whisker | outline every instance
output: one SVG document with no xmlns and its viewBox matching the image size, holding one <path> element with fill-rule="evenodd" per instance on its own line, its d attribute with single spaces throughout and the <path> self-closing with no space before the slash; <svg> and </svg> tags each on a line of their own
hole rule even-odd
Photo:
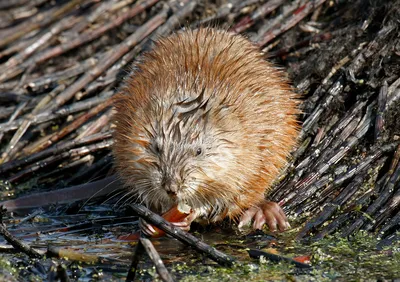
<svg viewBox="0 0 400 282">
<path fill-rule="evenodd" d="M 135 197 L 135 195 L 132 195 L 124 201 L 121 205 L 120 208 L 126 205 L 131 199 Z"/>
<path fill-rule="evenodd" d="M 114 184 L 119 180 L 117 176 L 116 178 L 102 188 L 100 189 L 90 197 L 86 200 L 80 208 L 78 212 L 91 200 L 98 194 L 102 192 L 103 190 L 108 188 L 109 186 Z"/>
<path fill-rule="evenodd" d="M 109 201 L 115 198 L 125 192 L 125 190 L 121 190 L 117 192 L 103 201 L 101 204 L 105 204 Z"/>
<path fill-rule="evenodd" d="M 119 199 L 118 200 L 114 205 L 113 208 L 114 208 L 119 204 L 120 204 L 121 201 L 127 197 L 133 194 L 133 193 L 132 191 L 128 191 Z"/>
</svg>

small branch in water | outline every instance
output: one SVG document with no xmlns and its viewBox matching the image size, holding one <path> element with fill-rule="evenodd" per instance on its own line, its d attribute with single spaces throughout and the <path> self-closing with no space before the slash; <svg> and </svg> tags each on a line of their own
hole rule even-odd
<svg viewBox="0 0 400 282">
<path fill-rule="evenodd" d="M 162 280 L 162 281 L 169 282 L 175 281 L 174 280 L 162 261 L 158 253 L 149 239 L 142 237 L 139 239 L 145 250 L 154 264 L 156 268 L 156 270 Z"/>
<path fill-rule="evenodd" d="M 16 249 L 28 255 L 29 257 L 34 258 L 41 258 L 44 256 L 35 250 L 25 243 L 19 240 L 14 236 L 7 230 L 5 225 L 1 222 L 0 225 L 0 234 L 5 238 L 7 242 L 13 246 Z"/>
<path fill-rule="evenodd" d="M 134 254 L 132 260 L 126 279 L 126 282 L 133 282 L 135 278 L 137 268 L 140 258 L 144 252 L 145 250 L 143 245 L 141 241 L 139 240 L 135 248 Z"/>
<path fill-rule="evenodd" d="M 207 256 L 223 266 L 232 266 L 235 261 L 235 258 L 225 254 L 210 246 L 206 244 L 202 241 L 196 237 L 180 229 L 175 227 L 170 223 L 165 220 L 160 216 L 154 213 L 142 205 L 132 204 L 128 206 L 133 209 L 140 217 L 144 219 L 148 222 L 154 225 L 168 234 L 182 242 L 192 247 L 198 251 L 207 255 Z"/>
</svg>

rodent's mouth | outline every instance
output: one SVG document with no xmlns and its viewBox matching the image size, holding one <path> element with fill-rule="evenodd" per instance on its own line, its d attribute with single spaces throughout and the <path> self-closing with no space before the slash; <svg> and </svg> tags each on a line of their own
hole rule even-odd
<svg viewBox="0 0 400 282">
<path fill-rule="evenodd" d="M 176 194 L 171 195 L 173 194 L 168 194 L 168 197 L 173 204 L 182 204 L 187 202 L 187 198 L 181 193 L 174 193 Z"/>
<path fill-rule="evenodd" d="M 187 204 L 192 202 L 193 195 L 192 195 L 188 193 L 183 189 L 178 189 L 178 191 L 168 191 L 164 190 L 165 195 L 164 193 L 166 199 L 168 199 L 169 203 L 172 204 Z"/>
<path fill-rule="evenodd" d="M 178 203 L 178 202 L 181 197 L 180 193 L 179 195 L 178 192 L 173 192 L 167 191 L 166 194 L 167 192 L 167 196 L 172 202 L 177 203 Z"/>
</svg>

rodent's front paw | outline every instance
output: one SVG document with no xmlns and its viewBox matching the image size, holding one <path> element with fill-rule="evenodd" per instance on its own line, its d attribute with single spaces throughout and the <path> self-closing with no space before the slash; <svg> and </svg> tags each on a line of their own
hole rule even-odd
<svg viewBox="0 0 400 282">
<path fill-rule="evenodd" d="M 197 213 L 191 211 L 183 220 L 176 222 L 169 222 L 175 227 L 179 228 L 186 232 L 190 231 L 190 226 L 192 222 L 196 219 L 197 215 Z M 139 226 L 143 234 L 150 237 L 158 237 L 160 236 L 159 232 L 161 232 L 159 229 L 146 222 L 144 219 L 140 218 L 139 221 Z M 164 232 L 161 233 L 164 235 Z"/>
<path fill-rule="evenodd" d="M 171 222 L 171 224 L 175 225 L 173 226 L 181 229 L 182 229 L 182 230 L 187 232 L 191 230 L 190 229 L 191 222 L 183 221 L 181 222 Z"/>
<path fill-rule="evenodd" d="M 239 229 L 248 224 L 253 220 L 253 229 L 259 229 L 261 230 L 264 224 L 267 224 L 270 230 L 276 232 L 278 227 L 280 231 L 284 231 L 290 228 L 290 225 L 282 208 L 275 202 L 266 201 L 258 206 L 253 207 L 244 212 L 240 219 L 239 226 L 238 224 Z"/>
<path fill-rule="evenodd" d="M 153 235 L 157 232 L 156 231 L 152 225 L 148 223 L 144 220 L 141 218 L 139 218 L 139 226 L 142 233 L 147 236 L 150 237 L 155 236 Z"/>
<path fill-rule="evenodd" d="M 152 225 L 148 223 L 144 220 L 141 217 L 139 220 L 139 226 L 143 234 L 149 237 L 156 237 L 154 236 L 158 233 L 157 232 Z M 190 229 L 191 222 L 185 221 L 185 220 L 181 222 L 169 222 L 176 227 L 182 229 L 182 230 L 187 232 L 191 230 Z M 166 235 L 169 237 L 170 237 L 168 234 Z"/>
</svg>

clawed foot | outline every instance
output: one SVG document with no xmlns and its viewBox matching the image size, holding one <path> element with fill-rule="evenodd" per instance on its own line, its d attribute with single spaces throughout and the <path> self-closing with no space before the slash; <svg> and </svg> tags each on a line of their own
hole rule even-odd
<svg viewBox="0 0 400 282">
<path fill-rule="evenodd" d="M 176 227 L 181 229 L 186 232 L 190 231 L 190 227 L 192 222 L 195 220 L 196 216 L 195 212 L 191 212 L 183 221 L 179 222 L 169 222 L 172 224 Z M 153 226 L 141 218 L 139 220 L 139 226 L 143 234 L 147 236 L 152 237 L 155 235 L 156 231 Z"/>
<path fill-rule="evenodd" d="M 279 228 L 280 231 L 284 231 L 290 228 L 290 225 L 282 208 L 275 202 L 265 201 L 260 205 L 251 208 L 244 212 L 240 219 L 239 226 L 238 224 L 239 229 L 249 224 L 253 219 L 253 229 L 258 229 L 262 230 L 263 225 L 267 224 L 271 232 L 275 232 Z"/>
</svg>

